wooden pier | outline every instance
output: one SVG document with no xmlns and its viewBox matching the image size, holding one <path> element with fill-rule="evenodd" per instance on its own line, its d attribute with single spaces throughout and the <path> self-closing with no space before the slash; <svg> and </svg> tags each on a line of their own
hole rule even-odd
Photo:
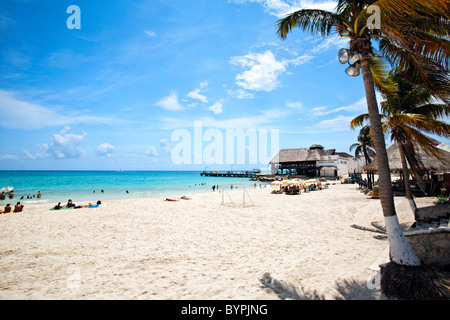
<svg viewBox="0 0 450 320">
<path fill-rule="evenodd" d="M 248 178 L 253 178 L 257 176 L 257 174 L 256 173 L 245 171 L 247 172 L 235 172 L 229 171 L 225 172 L 215 171 L 204 171 L 199 174 L 202 176 L 222 177 L 229 177 Z"/>
</svg>

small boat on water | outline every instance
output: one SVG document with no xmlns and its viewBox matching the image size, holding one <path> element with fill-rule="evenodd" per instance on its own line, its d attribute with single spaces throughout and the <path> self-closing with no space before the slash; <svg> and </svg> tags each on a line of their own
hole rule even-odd
<svg viewBox="0 0 450 320">
<path fill-rule="evenodd" d="M 8 186 L 0 189 L 0 193 L 4 193 L 6 194 L 11 192 L 12 190 L 13 192 L 14 187 L 10 186 Z"/>
</svg>

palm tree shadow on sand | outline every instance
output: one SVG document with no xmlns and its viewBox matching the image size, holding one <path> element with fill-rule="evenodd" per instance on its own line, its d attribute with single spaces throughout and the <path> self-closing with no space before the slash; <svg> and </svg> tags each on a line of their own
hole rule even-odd
<svg viewBox="0 0 450 320">
<path fill-rule="evenodd" d="M 273 278 L 269 273 L 265 273 L 260 280 L 263 288 L 271 291 L 277 295 L 282 300 L 330 300 L 315 290 L 313 291 L 305 291 L 303 287 L 299 287 L 293 284 L 278 280 Z M 368 288 L 366 282 L 363 282 L 343 280 L 342 282 L 336 282 L 336 295 L 334 299 L 339 300 L 379 300 L 383 298 L 379 290 L 372 290 Z"/>
</svg>

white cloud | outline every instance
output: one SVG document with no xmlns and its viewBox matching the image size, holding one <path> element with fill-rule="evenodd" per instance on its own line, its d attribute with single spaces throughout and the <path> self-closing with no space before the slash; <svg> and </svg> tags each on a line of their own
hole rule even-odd
<svg viewBox="0 0 450 320">
<path fill-rule="evenodd" d="M 87 134 L 84 132 L 80 135 L 72 133 L 67 133 L 70 129 L 70 127 L 65 127 L 60 133 L 54 134 L 50 140 L 50 144 L 43 144 L 44 149 L 45 149 L 47 154 L 54 158 L 59 159 L 63 159 L 70 158 L 68 159 L 78 158 L 82 156 L 85 152 L 82 148 L 81 144 Z"/>
<path fill-rule="evenodd" d="M 242 89 L 237 89 L 239 90 L 228 90 L 227 92 L 229 96 L 235 97 L 242 100 L 245 99 L 250 99 L 254 98 L 254 95 L 251 93 Z"/>
<path fill-rule="evenodd" d="M 350 123 L 354 116 L 350 116 L 338 115 L 338 116 L 332 119 L 323 120 L 315 125 L 314 129 L 319 129 L 323 132 L 334 132 L 349 131 L 350 129 Z"/>
<path fill-rule="evenodd" d="M 199 100 L 204 103 L 207 103 L 208 101 L 206 97 L 206 96 L 200 94 L 200 89 L 195 89 L 194 91 L 190 92 L 189 92 L 187 96 L 193 99 L 195 99 Z"/>
<path fill-rule="evenodd" d="M 25 101 L 18 98 L 16 93 L 0 90 L 0 119 L 2 119 L 0 125 L 7 128 L 22 129 L 28 130 L 33 129 L 39 129 L 52 126 L 59 126 L 78 123 L 97 123 L 108 124 L 120 122 L 120 120 L 109 118 L 93 116 L 75 115 L 71 111 L 71 115 L 65 114 L 55 111 L 50 108 L 34 103 Z"/>
<path fill-rule="evenodd" d="M 273 90 L 279 86 L 278 77 L 287 70 L 287 66 L 291 64 L 296 65 L 302 64 L 308 62 L 312 57 L 308 55 L 300 56 L 293 59 L 277 60 L 273 52 L 267 49 L 264 53 L 250 53 L 244 56 L 231 57 L 230 63 L 243 67 L 248 70 L 241 73 L 236 76 L 236 84 L 246 90 L 262 91 L 266 91 L 268 92 Z"/>
<path fill-rule="evenodd" d="M 316 107 L 312 109 L 311 115 L 315 117 L 319 117 L 335 113 L 344 112 L 348 113 L 352 113 L 356 116 L 363 113 L 367 113 L 367 105 L 366 98 L 364 97 L 359 100 L 349 105 L 340 107 L 334 108 L 327 106 Z M 377 101 L 380 102 L 382 98 L 378 92 L 377 95 Z"/>
<path fill-rule="evenodd" d="M 38 129 L 50 125 L 63 125 L 71 122 L 70 117 L 59 114 L 48 108 L 42 106 L 17 99 L 14 93 L 0 90 L 0 117 L 2 120 L 0 124 L 9 128 L 32 129 Z"/>
<path fill-rule="evenodd" d="M 102 143 L 95 148 L 97 155 L 103 156 L 110 157 L 114 151 L 115 147 L 109 143 Z"/>
<path fill-rule="evenodd" d="M 152 146 L 147 150 L 146 150 L 145 154 L 151 157 L 155 157 L 159 156 L 158 152 L 157 152 L 155 147 L 153 146 Z"/>
<path fill-rule="evenodd" d="M 39 147 L 42 149 L 44 149 L 43 152 L 39 152 L 35 154 L 31 154 L 28 150 L 23 150 L 23 152 L 26 158 L 32 160 L 48 158 L 51 156 L 45 152 L 47 151 L 45 151 L 48 146 L 49 145 L 45 144 Z"/>
<path fill-rule="evenodd" d="M 315 41 L 320 43 L 312 48 L 311 53 L 316 54 L 314 53 L 322 52 L 331 48 L 339 49 L 340 48 L 344 47 L 348 47 L 348 40 L 347 38 L 343 38 L 336 36 L 332 36 L 334 37 L 324 38 L 316 38 Z"/>
<path fill-rule="evenodd" d="M 261 4 L 266 12 L 278 18 L 282 18 L 286 15 L 301 9 L 320 9 L 330 11 L 334 11 L 338 1 L 325 0 L 320 2 L 311 0 L 247 0 L 233 0 L 233 2 L 240 4 L 249 2 Z"/>
<path fill-rule="evenodd" d="M 155 37 L 156 35 L 157 34 L 153 31 L 149 30 L 144 30 L 144 32 L 147 36 L 151 37 Z"/>
<path fill-rule="evenodd" d="M 170 154 L 171 153 L 171 149 L 168 145 L 167 139 L 164 139 L 160 140 L 160 146 L 161 150 L 167 154 Z"/>
<path fill-rule="evenodd" d="M 298 102 L 287 102 L 286 105 L 288 108 L 293 109 L 299 110 L 303 110 L 303 106 L 302 103 Z"/>
<path fill-rule="evenodd" d="M 208 108 L 209 110 L 213 111 L 214 114 L 219 114 L 223 112 L 223 101 L 221 101 L 223 100 L 219 101 L 214 104 Z"/>
<path fill-rule="evenodd" d="M 0 155 L 0 160 L 17 160 L 19 157 L 17 155 L 9 154 L 3 154 L 5 155 Z"/>
<path fill-rule="evenodd" d="M 28 150 L 23 150 L 23 152 L 27 158 L 33 160 L 37 158 L 36 156 L 31 154 Z"/>
<path fill-rule="evenodd" d="M 263 53 L 251 53 L 244 56 L 239 56 L 231 58 L 231 63 L 249 69 L 236 76 L 236 84 L 247 90 L 264 91 L 271 91 L 277 87 L 278 87 L 278 76 L 287 70 L 285 66 L 282 62 L 276 60 L 275 55 L 270 51 L 268 50 Z"/>
<path fill-rule="evenodd" d="M 174 90 L 168 95 L 157 102 L 154 104 L 161 107 L 164 109 L 171 111 L 180 111 L 184 110 L 184 107 L 179 103 L 177 94 Z"/>
<path fill-rule="evenodd" d="M 201 94 L 200 95 L 201 90 L 207 87 L 208 85 L 208 81 L 204 81 L 200 83 L 200 87 L 195 89 L 195 90 L 188 93 L 187 96 L 193 99 L 199 100 L 204 103 L 208 103 L 208 101 L 207 97 Z"/>
<path fill-rule="evenodd" d="M 202 122 L 203 127 L 222 129 L 253 129 L 274 128 L 273 124 L 277 122 L 288 115 L 290 114 L 284 110 L 274 109 L 272 110 L 266 110 L 255 115 L 224 119 L 217 120 L 211 117 L 204 117 L 200 119 L 194 119 Z M 172 130 L 182 128 L 188 128 L 194 126 L 194 120 L 175 118 L 161 118 L 160 121 L 161 125 L 161 129 L 168 130 Z"/>
</svg>

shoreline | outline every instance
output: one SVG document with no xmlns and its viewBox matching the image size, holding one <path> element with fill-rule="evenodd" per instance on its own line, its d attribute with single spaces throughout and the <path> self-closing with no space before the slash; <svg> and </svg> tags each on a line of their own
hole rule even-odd
<svg viewBox="0 0 450 320">
<path fill-rule="evenodd" d="M 193 191 L 194 188 L 190 189 L 186 188 L 183 191 L 179 190 L 180 192 L 170 193 L 166 196 L 162 195 L 155 195 L 151 196 L 147 195 L 141 196 L 134 196 L 131 194 L 118 196 L 117 194 L 111 198 L 107 197 L 107 193 L 101 193 L 99 192 L 92 195 L 91 200 L 82 200 L 76 201 L 82 203 L 97 202 L 98 200 L 103 201 L 112 201 L 119 200 L 130 201 L 148 199 L 180 198 L 182 196 L 207 195 L 217 193 L 221 193 L 222 184 L 219 189 L 215 189 L 215 191 L 209 190 L 211 191 L 201 190 Z M 31 199 L 25 199 L 15 198 L 11 200 L 7 199 L 3 200 L 0 200 L 0 208 L 3 208 L 8 202 L 12 205 L 18 202 L 27 206 L 43 205 L 48 204 L 52 204 L 56 205 L 60 201 L 62 205 L 66 203 L 68 199 L 72 199 L 74 203 L 76 197 L 66 196 L 67 200 L 63 201 L 51 199 L 45 199 L 45 197 L 40 199 L 35 198 Z M 239 184 L 235 184 L 232 190 L 227 188 L 226 192 L 241 191 L 244 185 Z M 261 188 L 258 184 L 257 189 L 269 189 L 272 187 L 270 184 L 266 184 Z M 246 187 L 246 190 L 254 189 L 252 186 L 252 188 Z M 97 199 L 96 195 L 100 195 L 101 199 Z"/>
<path fill-rule="evenodd" d="M 368 268 L 387 247 L 387 240 L 374 238 L 377 233 L 356 229 L 352 225 L 373 228 L 372 223 L 383 226 L 383 217 L 379 200 L 369 199 L 352 184 L 335 184 L 326 189 L 295 195 L 271 194 L 272 188 L 247 189 L 245 208 L 243 204 L 243 190 L 233 190 L 225 194 L 214 192 L 199 194 L 184 194 L 192 200 L 164 201 L 165 197 L 125 200 L 108 200 L 105 207 L 70 210 L 50 211 L 50 206 L 42 204 L 25 207 L 24 212 L 8 215 L 0 215 L 3 231 L 0 235 L 0 268 L 2 275 L 0 282 L 0 299 L 71 299 L 80 300 L 103 299 L 213 300 L 348 299 L 384 299 L 377 290 L 367 286 L 367 280 L 376 273 Z M 403 227 L 408 228 L 414 219 L 406 199 L 397 196 L 395 200 L 398 217 Z M 419 207 L 432 199 L 417 199 Z M 222 194 L 226 202 L 222 205 Z"/>
<path fill-rule="evenodd" d="M 61 171 L 67 174 L 60 175 L 57 171 L 52 171 L 48 174 L 45 174 L 50 171 L 35 171 L 30 175 L 15 171 L 17 174 L 7 174 L 0 177 L 4 184 L 14 186 L 15 195 L 13 200 L 6 199 L 0 202 L 0 206 L 19 201 L 29 205 L 40 203 L 63 203 L 70 199 L 74 201 L 84 201 L 122 199 L 130 199 L 165 196 L 170 194 L 181 195 L 188 193 L 203 193 L 212 191 L 212 185 L 227 187 L 231 185 L 248 187 L 254 183 L 248 179 L 238 178 L 219 178 L 201 177 L 198 171 L 147 171 L 143 172 L 139 171 L 120 172 L 110 171 Z M 39 190 L 43 196 L 39 199 L 36 197 Z"/>
</svg>

